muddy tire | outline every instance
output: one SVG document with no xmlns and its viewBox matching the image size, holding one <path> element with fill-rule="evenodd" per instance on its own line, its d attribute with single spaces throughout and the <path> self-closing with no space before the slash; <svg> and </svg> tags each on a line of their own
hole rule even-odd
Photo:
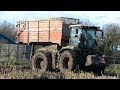
<svg viewBox="0 0 120 90">
<path fill-rule="evenodd" d="M 50 70 L 51 66 L 51 62 L 50 53 L 47 53 L 39 52 L 35 54 L 32 59 L 32 69 L 35 71 L 40 71 L 44 72 L 45 71 Z"/>
<path fill-rule="evenodd" d="M 67 69 L 67 71 L 71 71 L 74 70 L 75 65 L 75 61 L 73 53 L 70 51 L 64 51 L 60 54 L 59 67 L 59 68 L 61 72 L 65 72 Z"/>
</svg>

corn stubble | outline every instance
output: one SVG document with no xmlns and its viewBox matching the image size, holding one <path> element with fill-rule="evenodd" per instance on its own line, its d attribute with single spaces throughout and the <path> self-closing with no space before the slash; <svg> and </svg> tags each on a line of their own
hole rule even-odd
<svg viewBox="0 0 120 90">
<path fill-rule="evenodd" d="M 0 65 L 0 79 L 119 79 L 119 77 L 115 76 L 107 76 L 103 75 L 99 76 L 93 75 L 95 74 L 91 72 L 89 73 L 90 72 L 76 71 L 78 72 L 74 71 L 65 71 L 64 73 L 60 72 L 51 72 L 49 71 L 45 72 L 37 71 L 33 71 L 31 70 L 31 66 L 30 62 L 19 62 L 19 63 L 7 61 L 5 62 L 1 62 Z"/>
<path fill-rule="evenodd" d="M 91 72 L 92 73 L 84 72 L 80 71 L 80 72 L 75 73 L 71 71 L 65 71 L 64 73 L 58 72 L 59 73 L 53 72 L 47 72 L 49 71 L 45 72 L 43 72 L 28 70 L 23 70 L 25 71 L 21 70 L 13 70 L 10 72 L 4 73 L 0 73 L 0 79 L 120 79 L 118 77 L 114 76 L 110 77 L 112 76 L 103 76 L 105 75 L 100 76 L 96 76 Z"/>
</svg>

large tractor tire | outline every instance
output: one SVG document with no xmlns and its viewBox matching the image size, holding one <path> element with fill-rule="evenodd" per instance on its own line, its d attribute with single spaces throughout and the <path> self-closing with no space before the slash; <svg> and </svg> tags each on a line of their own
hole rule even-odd
<svg viewBox="0 0 120 90">
<path fill-rule="evenodd" d="M 65 72 L 67 69 L 67 71 L 71 71 L 74 70 L 75 66 L 75 61 L 73 53 L 67 50 L 68 51 L 64 51 L 60 54 L 59 67 L 59 68 L 61 72 Z"/>
<path fill-rule="evenodd" d="M 50 70 L 51 66 L 51 62 L 50 53 L 47 53 L 39 52 L 35 54 L 32 59 L 32 69 L 35 70 L 44 72 L 45 71 Z"/>
</svg>

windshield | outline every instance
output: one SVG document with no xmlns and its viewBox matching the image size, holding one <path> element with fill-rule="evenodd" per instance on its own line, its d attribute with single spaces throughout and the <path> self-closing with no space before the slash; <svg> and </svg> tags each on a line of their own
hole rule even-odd
<svg viewBox="0 0 120 90">
<path fill-rule="evenodd" d="M 70 35 L 71 33 L 70 37 L 71 35 L 70 42 L 71 40 L 70 44 L 76 47 L 84 48 L 89 49 L 93 49 L 95 44 L 96 44 L 96 30 L 98 30 L 94 27 L 72 27 L 71 30 Z"/>
<path fill-rule="evenodd" d="M 92 28 L 86 28 L 82 29 L 81 39 L 80 37 L 81 42 L 83 45 L 81 46 L 88 48 L 93 48 L 95 43 L 95 32 L 96 30 Z"/>
</svg>

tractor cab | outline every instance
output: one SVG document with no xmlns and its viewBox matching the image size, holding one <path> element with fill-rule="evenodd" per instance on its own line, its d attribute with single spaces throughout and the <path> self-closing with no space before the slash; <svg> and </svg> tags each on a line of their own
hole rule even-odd
<svg viewBox="0 0 120 90">
<path fill-rule="evenodd" d="M 93 49 L 95 45 L 97 45 L 96 38 L 96 34 L 99 30 L 100 31 L 102 32 L 102 34 L 101 38 L 103 39 L 103 32 L 104 31 L 100 30 L 100 27 L 86 25 L 82 25 L 78 24 L 79 25 L 71 25 L 70 28 L 70 45 L 76 47 L 84 48 L 89 49 Z"/>
</svg>

